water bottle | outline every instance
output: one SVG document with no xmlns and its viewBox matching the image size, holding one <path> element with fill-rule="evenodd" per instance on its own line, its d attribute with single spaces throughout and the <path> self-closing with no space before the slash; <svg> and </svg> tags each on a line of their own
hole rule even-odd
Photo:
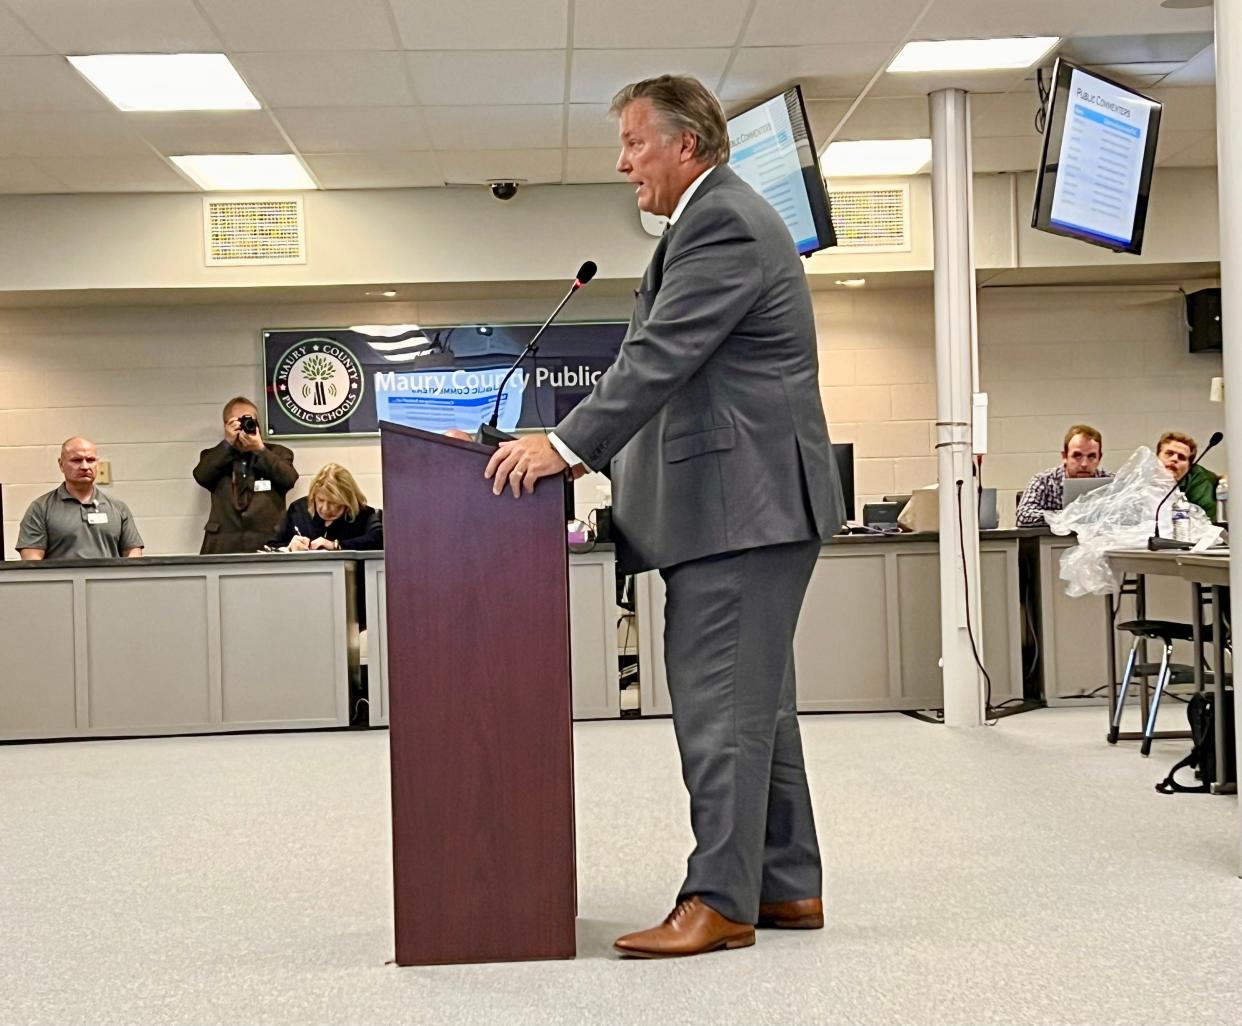
<svg viewBox="0 0 1242 1026">
<path fill-rule="evenodd" d="M 1172 504 L 1171 512 L 1172 530 L 1172 537 L 1174 541 L 1191 542 L 1191 531 L 1190 504 L 1184 495 L 1178 492 Z"/>
<path fill-rule="evenodd" d="M 1226 480 L 1223 479 L 1217 483 L 1216 491 L 1217 509 L 1215 522 L 1221 526 L 1227 526 L 1228 522 L 1227 508 L 1228 496 L 1228 485 Z"/>
</svg>

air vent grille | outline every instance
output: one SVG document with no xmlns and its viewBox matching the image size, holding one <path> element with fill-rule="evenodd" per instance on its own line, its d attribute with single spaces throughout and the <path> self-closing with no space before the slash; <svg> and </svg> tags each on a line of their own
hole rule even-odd
<svg viewBox="0 0 1242 1026">
<path fill-rule="evenodd" d="M 303 201 L 301 197 L 279 198 L 204 198 L 206 260 L 207 266 L 297 264 L 306 263 Z"/>
<path fill-rule="evenodd" d="M 833 223 L 840 249 L 860 252 L 908 251 L 911 247 L 909 235 L 909 187 L 904 184 L 851 188 L 831 188 L 830 194 Z"/>
</svg>

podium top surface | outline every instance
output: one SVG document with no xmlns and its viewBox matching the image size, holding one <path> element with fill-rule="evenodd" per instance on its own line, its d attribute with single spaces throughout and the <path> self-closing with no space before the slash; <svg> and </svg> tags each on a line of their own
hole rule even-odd
<svg viewBox="0 0 1242 1026">
<path fill-rule="evenodd" d="M 472 451 L 484 454 L 489 454 L 494 451 L 493 447 L 479 443 L 457 439 L 440 433 L 432 432 L 386 421 L 379 421 L 381 438 L 387 434 L 396 434 L 420 440 L 444 445 L 466 451 Z"/>
</svg>

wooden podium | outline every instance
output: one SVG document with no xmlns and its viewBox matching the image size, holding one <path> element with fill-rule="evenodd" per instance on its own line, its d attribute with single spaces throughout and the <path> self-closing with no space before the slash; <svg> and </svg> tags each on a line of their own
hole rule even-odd
<svg viewBox="0 0 1242 1026">
<path fill-rule="evenodd" d="M 384 502 L 396 962 L 401 966 L 574 957 L 576 896 L 567 558 L 563 487 L 558 479 L 543 479 L 530 496 L 494 495 L 483 474 L 491 448 L 384 422 L 381 426 Z"/>
</svg>

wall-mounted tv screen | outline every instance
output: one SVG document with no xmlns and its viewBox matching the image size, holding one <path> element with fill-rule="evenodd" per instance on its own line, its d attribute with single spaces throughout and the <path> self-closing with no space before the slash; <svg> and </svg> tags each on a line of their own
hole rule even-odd
<svg viewBox="0 0 1242 1026">
<path fill-rule="evenodd" d="M 828 196 L 820 170 L 800 86 L 794 86 L 784 92 L 747 109 L 729 119 L 728 124 L 731 152 L 729 165 L 778 211 L 790 231 L 799 253 L 805 256 L 836 244 Z"/>
<path fill-rule="evenodd" d="M 1048 100 L 1041 165 L 1037 180 L 1032 227 L 1122 252 L 1141 253 L 1162 107 L 1160 103 L 1116 82 L 1058 59 Z"/>
</svg>

